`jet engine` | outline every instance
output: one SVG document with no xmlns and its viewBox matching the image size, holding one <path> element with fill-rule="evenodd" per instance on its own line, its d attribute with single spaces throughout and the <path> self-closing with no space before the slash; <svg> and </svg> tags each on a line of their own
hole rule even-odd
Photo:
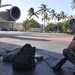
<svg viewBox="0 0 75 75">
<path fill-rule="evenodd" d="M 0 20 L 11 21 L 15 21 L 19 19 L 21 14 L 21 13 L 20 9 L 16 6 L 4 6 L 6 7 L 1 7 L 0 10 Z"/>
</svg>

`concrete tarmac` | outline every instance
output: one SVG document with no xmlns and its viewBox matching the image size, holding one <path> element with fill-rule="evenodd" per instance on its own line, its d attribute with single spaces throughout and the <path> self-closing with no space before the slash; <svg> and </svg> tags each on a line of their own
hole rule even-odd
<svg viewBox="0 0 75 75">
<path fill-rule="evenodd" d="M 29 43 L 34 47 L 36 47 L 36 54 L 42 55 L 44 58 L 44 60 L 40 62 L 37 62 L 36 67 L 33 71 L 27 72 L 25 72 L 13 71 L 12 66 L 12 61 L 11 63 L 5 62 L 1 60 L 0 61 L 0 74 L 3 75 L 7 75 L 5 74 L 10 75 L 56 75 L 58 74 L 54 72 L 51 67 L 47 65 L 44 61 L 45 59 L 50 58 L 56 61 L 56 62 L 62 59 L 63 55 L 62 54 L 62 50 L 68 46 L 72 39 L 74 35 L 63 34 L 53 33 L 43 33 L 27 32 L 13 32 L 9 31 L 5 32 L 6 31 L 0 31 L 0 54 L 5 52 L 7 50 L 13 50 L 17 48 L 21 48 L 24 44 Z M 64 72 L 63 75 L 73 75 L 73 74 L 75 70 L 75 66 L 71 63 L 68 61 L 67 61 L 62 68 Z M 62 75 L 61 73 L 58 75 Z"/>
</svg>

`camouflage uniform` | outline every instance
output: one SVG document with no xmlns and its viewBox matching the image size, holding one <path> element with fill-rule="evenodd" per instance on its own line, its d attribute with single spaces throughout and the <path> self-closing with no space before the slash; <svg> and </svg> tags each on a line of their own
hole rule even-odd
<svg viewBox="0 0 75 75">
<path fill-rule="evenodd" d="M 75 47 L 73 48 L 67 48 L 63 50 L 63 54 L 67 60 L 68 60 L 74 64 L 75 64 Z"/>
<path fill-rule="evenodd" d="M 74 45 L 73 48 L 67 48 L 63 50 L 63 54 L 67 60 L 68 60 L 74 64 L 75 64 L 75 45 L 73 44 Z M 70 22 L 70 27 L 73 29 L 75 29 L 75 19 L 71 19 Z M 75 41 L 75 35 L 73 39 L 72 41 Z"/>
</svg>

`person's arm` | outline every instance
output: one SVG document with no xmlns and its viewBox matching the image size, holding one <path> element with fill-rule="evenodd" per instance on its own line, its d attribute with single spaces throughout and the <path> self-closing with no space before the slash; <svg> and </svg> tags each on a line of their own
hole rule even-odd
<svg viewBox="0 0 75 75">
<path fill-rule="evenodd" d="M 71 42 L 68 47 L 69 48 L 74 48 L 75 46 L 75 35 L 73 39 Z"/>
</svg>

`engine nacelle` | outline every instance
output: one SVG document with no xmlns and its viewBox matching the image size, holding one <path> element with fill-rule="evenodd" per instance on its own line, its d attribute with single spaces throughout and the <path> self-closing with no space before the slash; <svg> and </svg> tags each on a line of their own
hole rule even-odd
<svg viewBox="0 0 75 75">
<path fill-rule="evenodd" d="M 21 14 L 21 13 L 20 9 L 16 6 L 8 6 L 0 8 L 0 20 L 11 21 L 15 21 L 19 19 Z"/>
</svg>

